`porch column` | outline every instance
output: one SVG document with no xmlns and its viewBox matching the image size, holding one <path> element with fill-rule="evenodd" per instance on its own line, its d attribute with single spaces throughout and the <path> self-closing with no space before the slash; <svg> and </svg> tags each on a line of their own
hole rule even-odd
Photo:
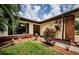
<svg viewBox="0 0 79 59">
<path fill-rule="evenodd" d="M 29 23 L 29 34 L 33 34 L 33 23 Z"/>
<path fill-rule="evenodd" d="M 65 17 L 65 39 L 69 39 L 70 41 L 74 41 L 74 19 L 75 19 L 74 15 L 69 15 Z"/>
</svg>

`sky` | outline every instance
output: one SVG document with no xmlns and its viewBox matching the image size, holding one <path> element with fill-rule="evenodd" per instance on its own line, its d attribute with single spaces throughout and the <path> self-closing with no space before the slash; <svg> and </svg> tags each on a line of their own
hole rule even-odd
<svg viewBox="0 0 79 59">
<path fill-rule="evenodd" d="M 42 21 L 47 19 L 58 15 L 66 12 L 74 9 L 79 7 L 79 4 L 21 4 L 20 7 L 21 7 L 19 12 L 19 16 L 24 18 L 33 20 L 38 21 Z"/>
</svg>

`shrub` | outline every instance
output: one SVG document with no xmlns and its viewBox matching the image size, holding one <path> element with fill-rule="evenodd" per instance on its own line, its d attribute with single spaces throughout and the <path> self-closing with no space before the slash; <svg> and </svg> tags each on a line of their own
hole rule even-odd
<svg viewBox="0 0 79 59">
<path fill-rule="evenodd" d="M 45 38 L 50 37 L 52 38 L 55 37 L 56 33 L 56 31 L 54 29 L 50 28 L 46 28 L 44 32 L 44 37 L 47 37 Z"/>
</svg>

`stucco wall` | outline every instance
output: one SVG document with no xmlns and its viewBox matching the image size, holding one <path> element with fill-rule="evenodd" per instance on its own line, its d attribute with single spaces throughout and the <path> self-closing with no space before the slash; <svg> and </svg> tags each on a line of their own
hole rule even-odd
<svg viewBox="0 0 79 59">
<path fill-rule="evenodd" d="M 47 27 L 55 29 L 54 28 L 54 24 L 55 26 L 54 21 L 49 21 L 51 22 L 47 22 L 40 25 L 40 35 L 43 35 L 43 33 Z M 63 24 L 60 31 L 59 31 L 57 36 L 56 37 L 56 38 L 60 38 L 61 40 L 62 36 L 62 34 Z"/>
<path fill-rule="evenodd" d="M 33 34 L 33 23 L 29 23 L 29 34 Z"/>
<path fill-rule="evenodd" d="M 8 26 L 6 24 L 5 28 L 6 26 L 6 30 L 4 32 L 0 32 L 0 36 L 7 36 L 8 34 Z"/>
<path fill-rule="evenodd" d="M 8 35 L 8 31 L 7 31 L 2 32 L 4 33 L 0 32 L 0 36 L 7 36 Z"/>
<path fill-rule="evenodd" d="M 54 25 L 53 22 L 53 21 L 45 23 L 44 23 L 40 25 L 40 35 L 43 35 L 43 33 L 48 26 L 50 29 L 51 25 L 52 22 L 52 29 Z"/>
</svg>

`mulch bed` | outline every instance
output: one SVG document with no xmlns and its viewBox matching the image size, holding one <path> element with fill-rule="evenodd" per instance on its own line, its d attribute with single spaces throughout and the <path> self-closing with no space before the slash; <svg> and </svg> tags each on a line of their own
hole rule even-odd
<svg viewBox="0 0 79 59">
<path fill-rule="evenodd" d="M 23 39 L 27 38 L 28 39 L 33 37 L 33 35 L 29 34 L 22 34 L 20 35 L 14 35 L 2 36 L 0 38 L 0 48 L 8 45 L 14 42 L 15 41 L 20 41 L 22 40 L 18 40 L 20 39 L 18 38 Z"/>
</svg>

